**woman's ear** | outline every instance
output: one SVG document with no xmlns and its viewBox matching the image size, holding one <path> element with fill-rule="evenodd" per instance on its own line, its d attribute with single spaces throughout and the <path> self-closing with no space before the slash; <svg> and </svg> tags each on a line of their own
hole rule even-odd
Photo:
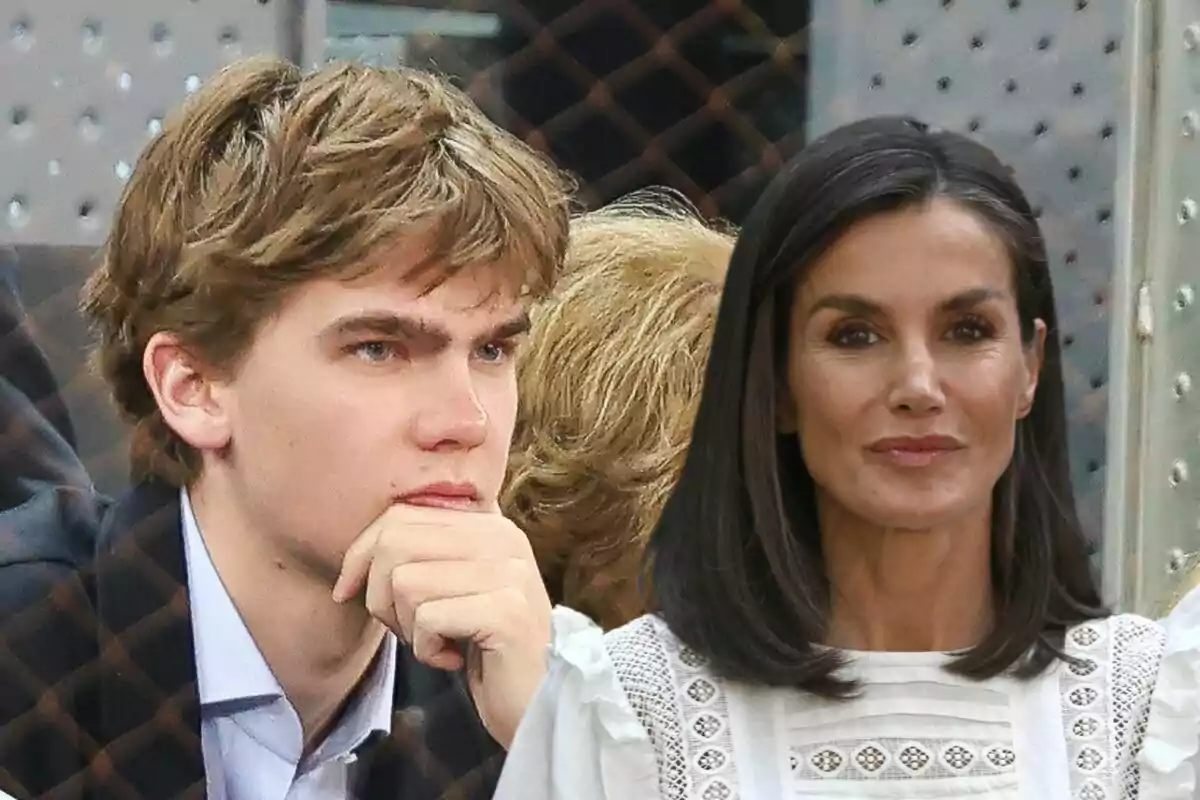
<svg viewBox="0 0 1200 800">
<path fill-rule="evenodd" d="M 1047 328 L 1044 321 L 1037 318 L 1034 322 L 1034 337 L 1032 342 L 1025 347 L 1025 384 L 1022 389 L 1018 405 L 1017 419 L 1023 419 L 1030 413 L 1036 394 L 1041 368 L 1044 362 L 1045 343 L 1047 334 Z"/>
</svg>

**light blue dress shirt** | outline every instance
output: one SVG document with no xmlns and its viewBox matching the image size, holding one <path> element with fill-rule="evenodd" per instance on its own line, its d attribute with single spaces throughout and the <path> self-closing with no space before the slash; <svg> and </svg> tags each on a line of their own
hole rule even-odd
<svg viewBox="0 0 1200 800">
<path fill-rule="evenodd" d="M 302 758 L 303 737 L 299 716 L 286 697 L 231 600 L 211 560 L 185 490 L 180 497 L 199 693 L 203 758 L 207 776 L 208 800 L 342 800 L 349 796 L 353 751 L 375 731 L 390 733 L 397 657 L 397 638 L 388 632 L 380 656 L 336 727 L 308 758 Z"/>
</svg>

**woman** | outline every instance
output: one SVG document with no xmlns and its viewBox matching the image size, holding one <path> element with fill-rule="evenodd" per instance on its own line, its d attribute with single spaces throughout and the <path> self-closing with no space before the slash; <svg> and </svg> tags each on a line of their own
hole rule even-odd
<svg viewBox="0 0 1200 800">
<path fill-rule="evenodd" d="M 655 612 L 606 636 L 569 611 L 557 609 L 550 671 L 523 721 L 496 797 L 586 800 L 638 798 L 990 798 L 1126 800 L 1137 795 L 1139 749 L 1166 634 L 1162 626 L 1132 615 L 1108 616 L 1094 583 L 1069 484 L 1059 339 L 1045 247 L 1029 204 L 1003 164 L 977 143 L 903 119 L 874 119 L 841 128 L 816 141 L 783 169 L 753 210 L 732 256 L 691 445 L 680 480 L 650 543 Z"/>
<path fill-rule="evenodd" d="M 527 533 L 552 600 L 585 614 L 605 629 L 618 627 L 646 612 L 646 597 L 638 579 L 645 546 L 684 461 L 733 238 L 718 227 L 705 223 L 691 206 L 674 194 L 647 189 L 572 220 L 564 274 L 550 297 L 536 308 L 528 341 L 521 349 L 518 364 L 520 406 L 501 504 L 506 514 Z"/>
</svg>

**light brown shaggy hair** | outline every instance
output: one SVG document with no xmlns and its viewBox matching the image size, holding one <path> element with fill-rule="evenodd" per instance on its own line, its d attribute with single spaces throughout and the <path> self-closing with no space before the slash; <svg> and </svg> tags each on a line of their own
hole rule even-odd
<svg viewBox="0 0 1200 800">
<path fill-rule="evenodd" d="M 528 534 L 552 599 L 589 615 L 607 629 L 643 614 L 646 602 L 638 579 L 646 541 L 678 476 L 689 441 L 725 273 L 733 247 L 731 234 L 705 222 L 684 201 L 663 192 L 639 192 L 572 221 L 564 278 L 549 299 L 534 310 L 532 334 L 518 361 L 520 409 L 502 504 L 505 511 Z"/>
<path fill-rule="evenodd" d="M 192 355 L 217 372 L 233 371 L 260 327 L 298 286 L 320 278 L 351 278 L 370 270 L 370 255 L 405 236 L 425 236 L 433 244 L 414 277 L 434 285 L 460 268 L 518 262 L 527 272 L 512 279 L 536 297 L 549 291 L 560 268 L 567 237 L 569 183 L 549 161 L 490 121 L 464 94 L 440 78 L 421 71 L 336 63 L 308 73 L 285 61 L 259 56 L 226 68 L 189 99 L 142 154 L 120 201 L 102 263 L 83 289 L 82 308 L 100 335 L 93 362 L 108 384 L 121 415 L 133 425 L 132 458 L 135 473 L 184 485 L 199 474 L 199 456 L 166 425 L 142 373 L 143 350 L 156 331 L 174 332 Z"/>
</svg>

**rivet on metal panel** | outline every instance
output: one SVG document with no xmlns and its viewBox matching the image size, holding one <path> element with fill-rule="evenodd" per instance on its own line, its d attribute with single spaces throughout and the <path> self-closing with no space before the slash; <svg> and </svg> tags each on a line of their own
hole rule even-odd
<svg viewBox="0 0 1200 800">
<path fill-rule="evenodd" d="M 158 22 L 152 27 L 151 37 L 153 41 L 156 54 L 160 57 L 166 57 L 171 53 L 173 46 L 168 26 L 162 22 Z"/>
<path fill-rule="evenodd" d="M 1176 399 L 1181 399 L 1187 395 L 1192 389 L 1192 377 L 1186 372 L 1181 372 L 1176 376 L 1173 387 L 1173 392 Z"/>
<path fill-rule="evenodd" d="M 1200 112 L 1192 110 L 1184 114 L 1182 121 L 1182 135 L 1189 138 L 1194 137 L 1200 129 Z"/>
<path fill-rule="evenodd" d="M 10 114 L 10 134 L 13 138 L 23 140 L 27 139 L 33 135 L 33 126 L 30 116 L 29 108 L 22 105 L 12 107 Z"/>
<path fill-rule="evenodd" d="M 1185 284 L 1180 286 L 1176 293 L 1175 302 L 1175 306 L 1176 310 L 1181 311 L 1192 305 L 1195 299 L 1195 289 L 1189 284 Z"/>
<path fill-rule="evenodd" d="M 1200 23 L 1192 23 L 1186 27 L 1183 33 L 1183 40 L 1186 49 L 1190 51 L 1196 51 L 1200 44 Z"/>
<path fill-rule="evenodd" d="M 10 34 L 13 46 L 17 49 L 23 51 L 28 51 L 34 46 L 34 36 L 31 22 L 26 18 L 22 17 L 13 22 L 10 28 Z"/>
<path fill-rule="evenodd" d="M 1169 479 L 1170 486 L 1174 488 L 1188 481 L 1190 473 L 1188 463 L 1182 459 L 1177 459 L 1172 465 L 1170 472 Z"/>
<path fill-rule="evenodd" d="M 85 21 L 82 27 L 83 39 L 83 48 L 84 52 L 90 55 L 94 55 L 100 52 L 103 44 L 101 24 L 95 20 L 90 19 Z"/>
<path fill-rule="evenodd" d="M 1175 574 L 1182 570 L 1186 564 L 1187 560 L 1187 554 L 1180 548 L 1176 547 L 1171 549 L 1168 554 L 1168 564 L 1167 568 L 1169 574 Z"/>
<path fill-rule="evenodd" d="M 1200 211 L 1200 207 L 1194 198 L 1185 198 L 1181 203 L 1178 211 L 1177 218 L 1180 224 L 1186 224 L 1195 219 Z"/>
<path fill-rule="evenodd" d="M 20 228 L 27 224 L 29 220 L 28 201 L 23 195 L 16 195 L 11 198 L 7 207 L 7 218 L 10 226 L 14 228 Z"/>
<path fill-rule="evenodd" d="M 82 138 L 88 141 L 97 141 L 100 137 L 101 131 L 101 127 L 97 110 L 93 108 L 87 108 L 80 116 L 78 123 L 78 129 Z"/>
</svg>

